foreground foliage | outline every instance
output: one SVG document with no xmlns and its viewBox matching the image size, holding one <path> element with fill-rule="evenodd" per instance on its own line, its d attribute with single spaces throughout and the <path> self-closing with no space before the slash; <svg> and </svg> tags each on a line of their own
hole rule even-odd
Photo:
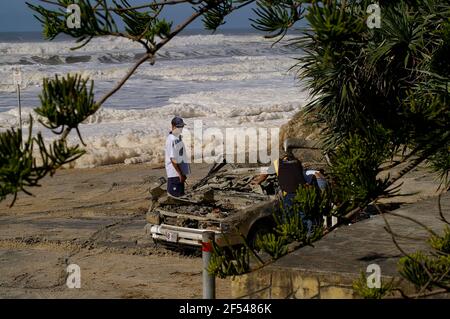
<svg viewBox="0 0 450 319">
<path fill-rule="evenodd" d="M 399 272 L 402 276 L 415 285 L 420 294 L 426 293 L 434 289 L 442 289 L 446 291 L 450 291 L 450 228 L 447 224 L 442 235 L 437 234 L 431 235 L 428 241 L 431 251 L 426 253 L 422 252 L 417 252 L 412 254 L 408 254 L 400 259 L 399 264 Z"/>
<path fill-rule="evenodd" d="M 256 240 L 256 246 L 251 248 L 244 237 L 244 245 L 236 248 L 228 247 L 226 249 L 215 246 L 213 251 L 210 272 L 221 278 L 228 276 L 240 275 L 250 271 L 250 257 L 253 256 L 263 264 L 261 252 L 267 253 L 274 260 L 286 255 L 289 251 L 289 244 L 296 243 L 296 248 L 307 245 L 311 245 L 323 236 L 323 217 L 332 213 L 331 190 L 327 189 L 323 191 L 316 187 L 308 186 L 300 186 L 289 210 L 280 203 L 280 208 L 273 215 L 275 222 L 275 226 L 271 232 L 259 235 Z M 307 221 L 315 221 L 309 227 Z"/>
</svg>

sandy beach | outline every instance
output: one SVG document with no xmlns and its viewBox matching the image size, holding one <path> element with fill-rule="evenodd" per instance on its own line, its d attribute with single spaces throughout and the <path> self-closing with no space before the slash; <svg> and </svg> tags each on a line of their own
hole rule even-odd
<svg viewBox="0 0 450 319">
<path fill-rule="evenodd" d="M 145 214 L 148 208 L 147 190 L 150 182 L 165 174 L 163 169 L 155 169 L 148 164 L 135 165 L 118 165 L 87 169 L 60 170 L 54 177 L 45 179 L 40 188 L 33 189 L 34 197 L 20 196 L 13 208 L 8 207 L 10 202 L 6 200 L 0 204 L 0 297 L 9 298 L 201 298 L 201 258 L 171 251 L 156 246 L 144 236 Z M 66 285 L 66 266 L 73 263 L 81 267 L 81 289 L 69 289 Z M 230 297 L 229 281 L 217 279 L 217 294 L 219 298 Z M 206 174 L 207 166 L 201 165 L 195 167 L 191 181 Z"/>
<path fill-rule="evenodd" d="M 14 207 L 9 208 L 10 199 L 0 203 L 0 297 L 9 298 L 201 298 L 201 258 L 172 251 L 154 245 L 144 234 L 145 214 L 148 208 L 148 188 L 151 182 L 166 174 L 164 169 L 147 164 L 103 166 L 89 169 L 69 169 L 58 171 L 53 178 L 46 178 L 40 188 L 32 189 L 34 198 L 21 193 Z M 413 195 L 393 198 L 388 201 L 408 203 L 436 195 L 438 182 L 424 171 L 416 170 L 402 179 L 403 185 L 402 194 L 417 192 Z M 81 289 L 69 289 L 66 285 L 66 266 L 73 263 L 81 267 Z M 209 166 L 205 164 L 192 165 L 193 174 L 188 181 L 188 187 L 207 173 Z M 230 280 L 217 280 L 217 297 L 222 298 L 230 297 Z"/>
</svg>

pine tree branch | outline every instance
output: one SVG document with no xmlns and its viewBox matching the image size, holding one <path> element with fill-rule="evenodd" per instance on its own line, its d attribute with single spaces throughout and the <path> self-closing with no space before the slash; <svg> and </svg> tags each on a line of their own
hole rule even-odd
<svg viewBox="0 0 450 319">
<path fill-rule="evenodd" d="M 150 2 L 147 4 L 140 5 L 126 8 L 124 8 L 108 7 L 108 10 L 115 12 L 121 12 L 137 10 L 142 9 L 149 8 L 157 6 L 174 5 L 185 3 L 189 3 L 193 5 L 197 5 L 204 1 L 198 0 L 199 1 L 187 0 L 167 0 L 165 1 L 156 1 Z M 58 6 L 65 8 L 66 7 L 62 4 L 56 1 L 48 0 L 39 0 L 39 1 L 50 4 Z M 100 9 L 96 9 L 96 11 L 105 11 L 105 9 L 103 8 L 98 8 Z"/>
<path fill-rule="evenodd" d="M 152 58 L 153 57 L 153 53 L 149 52 L 147 52 L 139 61 L 134 64 L 123 78 L 116 85 L 113 89 L 102 97 L 98 103 L 97 101 L 97 111 L 105 101 L 119 90 L 133 74 L 138 68 L 138 67 L 146 61 Z"/>
<path fill-rule="evenodd" d="M 450 223 L 443 214 L 441 203 L 441 195 L 443 194 L 439 194 L 438 199 L 438 209 L 441 221 L 442 221 L 447 224 L 450 225 Z"/>
<path fill-rule="evenodd" d="M 429 157 L 428 151 L 427 153 L 422 155 L 411 161 L 411 163 L 404 168 L 392 178 L 389 180 L 386 186 L 386 189 L 392 185 L 397 181 L 403 177 L 405 175 L 418 166 L 423 162 Z"/>
<path fill-rule="evenodd" d="M 424 224 L 415 219 L 411 217 L 407 216 L 392 212 L 383 212 L 386 214 L 406 219 L 414 223 L 415 223 L 423 228 L 432 235 L 435 236 L 439 236 L 433 230 Z"/>
<path fill-rule="evenodd" d="M 154 58 L 156 52 L 166 44 L 174 37 L 201 15 L 208 11 L 211 7 L 209 5 L 202 8 L 198 11 L 190 16 L 190 17 L 178 26 L 164 39 L 158 43 L 155 47 L 151 48 L 143 41 L 139 39 L 140 40 L 136 40 L 145 46 L 146 50 L 146 54 L 134 64 L 123 78 L 117 83 L 115 87 L 106 94 L 96 103 L 97 107 L 95 111 L 97 111 L 106 101 L 109 98 L 122 88 L 122 87 L 139 67 L 141 65 L 148 60 Z M 71 128 L 67 127 L 62 134 L 61 140 L 65 140 L 71 132 Z M 250 3 L 255 0 L 252 0 L 245 3 L 240 6 L 246 5 Z M 224 0 L 214 3 L 214 5 L 217 5 L 224 1 Z M 112 34 L 115 36 L 125 36 L 122 34 Z M 49 2 L 46 0 L 40 0 L 42 1 Z"/>
<path fill-rule="evenodd" d="M 381 215 L 384 221 L 386 226 L 386 230 L 391 236 L 392 240 L 394 244 L 401 253 L 406 257 L 414 262 L 419 263 L 423 268 L 427 274 L 430 280 L 433 278 L 431 272 L 422 261 L 417 260 L 413 258 L 405 251 L 403 249 L 398 243 L 393 231 L 385 215 L 385 212 L 381 211 L 379 207 L 376 204 L 375 206 Z"/>
<path fill-rule="evenodd" d="M 156 45 L 155 52 L 170 41 L 170 40 L 182 31 L 190 24 L 202 15 L 212 8 L 226 1 L 227 0 L 221 0 L 214 2 L 214 5 L 210 4 L 209 4 L 201 8 L 196 12 L 193 14 L 183 22 L 176 27 L 166 38 L 161 41 Z"/>
<path fill-rule="evenodd" d="M 448 293 L 448 289 L 437 289 L 426 293 L 409 295 L 404 294 L 402 295 L 406 298 L 412 298 L 416 299 L 417 298 L 422 298 L 437 295 L 445 293 Z M 398 288 L 397 290 L 399 290 Z"/>
<path fill-rule="evenodd" d="M 438 143 L 427 149 L 419 156 L 411 161 L 411 163 L 409 164 L 386 183 L 385 189 L 387 189 L 400 179 L 405 175 L 411 171 L 425 161 L 433 154 L 442 147 L 442 145 Z M 418 152 L 419 148 L 423 148 L 420 146 L 411 153 L 414 154 Z M 443 140 L 448 139 L 448 137 L 450 133 L 448 133 L 444 136 Z M 411 157 L 408 154 L 407 158 Z"/>
</svg>

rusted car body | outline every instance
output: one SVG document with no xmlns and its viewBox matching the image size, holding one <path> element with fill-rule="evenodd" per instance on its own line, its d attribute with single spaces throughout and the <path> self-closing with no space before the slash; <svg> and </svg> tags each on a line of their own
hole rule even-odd
<svg viewBox="0 0 450 319">
<path fill-rule="evenodd" d="M 167 244 L 201 246 L 202 233 L 206 231 L 214 231 L 217 244 L 221 246 L 237 245 L 242 243 L 245 236 L 249 242 L 253 242 L 257 235 L 271 230 L 274 224 L 273 213 L 278 209 L 278 200 L 276 195 L 277 179 L 273 175 L 260 185 L 254 185 L 250 182 L 255 176 L 261 173 L 261 168 L 235 168 L 229 167 L 216 173 L 203 184 L 184 196 L 176 198 L 168 195 L 162 182 L 151 190 L 152 202 L 147 215 L 146 233 L 152 237 L 154 241 Z"/>
</svg>

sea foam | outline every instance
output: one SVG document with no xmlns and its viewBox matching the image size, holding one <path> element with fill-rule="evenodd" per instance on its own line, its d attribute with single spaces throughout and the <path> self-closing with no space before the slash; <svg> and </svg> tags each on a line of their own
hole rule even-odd
<svg viewBox="0 0 450 319">
<path fill-rule="evenodd" d="M 195 121 L 202 121 L 203 129 L 214 128 L 221 130 L 241 127 L 278 128 L 289 120 L 309 99 L 288 69 L 295 64 L 296 51 L 280 46 L 271 48 L 272 42 L 265 40 L 259 35 L 196 35 L 178 37 L 160 52 L 155 65 L 143 64 L 123 88 L 107 101 L 98 112 L 90 117 L 79 127 L 86 145 L 87 154 L 71 166 L 90 167 L 108 164 L 123 163 L 128 164 L 146 162 L 161 164 L 164 159 L 164 142 L 169 131 L 171 118 L 176 115 L 184 117 L 188 131 Z M 23 126 L 28 128 L 28 114 L 35 118 L 35 131 L 41 130 L 48 142 L 56 136 L 37 122 L 38 118 L 32 109 L 39 106 L 39 95 L 43 78 L 75 73 L 94 80 L 96 100 L 108 91 L 123 77 L 142 51 L 139 46 L 123 39 L 101 38 L 78 51 L 68 51 L 73 43 L 66 41 L 51 43 L 0 43 L 0 131 L 19 124 L 15 88 L 12 82 L 12 69 L 18 66 L 22 68 Z M 74 131 L 69 137 L 69 143 L 80 144 Z M 203 147 L 215 145 L 217 141 L 202 140 Z"/>
</svg>

